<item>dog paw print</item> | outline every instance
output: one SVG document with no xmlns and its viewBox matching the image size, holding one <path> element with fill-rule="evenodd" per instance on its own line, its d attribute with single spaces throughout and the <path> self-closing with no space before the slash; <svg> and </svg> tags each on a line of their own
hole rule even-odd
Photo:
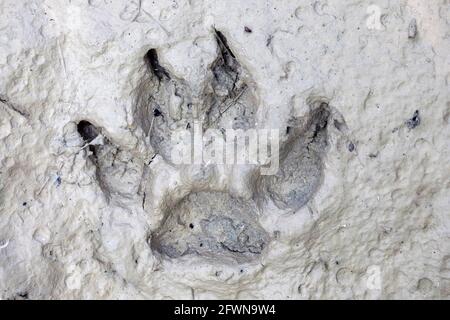
<svg viewBox="0 0 450 320">
<path fill-rule="evenodd" d="M 187 187 L 190 191 L 184 197 L 157 209 L 163 213 L 163 218 L 148 239 L 152 249 L 164 257 L 174 259 L 187 255 L 195 255 L 227 262 L 244 262 L 259 258 L 267 248 L 271 239 L 258 220 L 260 212 L 265 209 L 265 203 L 271 202 L 280 209 L 294 212 L 304 206 L 314 195 L 323 180 L 323 161 L 328 145 L 328 127 L 332 117 L 328 103 L 311 104 L 311 109 L 306 118 L 295 121 L 287 129 L 281 146 L 279 171 L 273 176 L 256 176 L 251 186 L 253 197 L 249 199 L 204 185 L 201 181 Z M 226 128 L 247 130 L 256 126 L 255 120 L 258 109 L 254 86 L 248 71 L 241 65 L 223 33 L 214 29 L 213 34 L 218 54 L 210 65 L 206 83 L 200 92 L 192 90 L 190 83 L 174 75 L 161 63 L 156 49 L 149 49 L 144 58 L 148 70 L 138 85 L 133 115 L 135 124 L 140 128 L 144 139 L 149 142 L 155 153 L 160 155 L 163 161 L 176 170 L 189 170 L 189 166 L 178 167 L 172 163 L 171 154 L 172 144 L 171 135 L 176 129 L 192 130 L 193 121 L 199 121 L 204 128 L 222 129 Z M 78 123 L 78 132 L 96 167 L 96 181 L 108 198 L 124 205 L 129 201 L 146 201 L 141 186 L 148 184 L 146 171 L 151 170 L 149 164 L 139 152 L 122 148 L 106 137 L 98 126 L 83 120 Z M 146 212 L 150 215 L 157 204 L 152 204 Z"/>
</svg>

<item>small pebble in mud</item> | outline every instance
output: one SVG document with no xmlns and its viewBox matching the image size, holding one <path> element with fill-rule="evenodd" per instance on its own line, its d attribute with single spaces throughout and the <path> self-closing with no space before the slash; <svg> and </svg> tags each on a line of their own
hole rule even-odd
<svg viewBox="0 0 450 320">
<path fill-rule="evenodd" d="M 245 32 L 248 33 L 252 33 L 252 31 L 249 27 L 245 26 L 244 29 Z"/>
<path fill-rule="evenodd" d="M 415 39 L 417 35 L 417 23 L 415 18 L 413 18 L 410 23 L 408 27 L 408 38 L 411 39 Z"/>
<path fill-rule="evenodd" d="M 420 123 L 421 120 L 420 119 L 419 110 L 416 110 L 414 113 L 412 118 L 406 121 L 406 125 L 409 129 L 413 129 L 417 127 Z"/>
<path fill-rule="evenodd" d="M 351 152 L 353 152 L 355 150 L 355 146 L 351 141 L 348 146 L 348 150 Z"/>
</svg>

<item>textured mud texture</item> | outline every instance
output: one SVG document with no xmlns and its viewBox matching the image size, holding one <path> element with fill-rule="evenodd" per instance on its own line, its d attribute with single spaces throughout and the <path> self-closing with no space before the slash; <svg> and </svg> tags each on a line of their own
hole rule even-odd
<svg viewBox="0 0 450 320">
<path fill-rule="evenodd" d="M 110 198 L 115 195 L 132 198 L 138 193 L 144 165 L 143 160 L 133 156 L 130 152 L 121 150 L 112 144 L 108 143 L 101 146 L 94 146 L 92 149 L 92 154 L 91 158 L 97 167 L 97 178 L 102 189 L 109 199 Z"/>
<path fill-rule="evenodd" d="M 80 0 L 1 0 L 0 11 L 0 299 L 444 299 L 450 298 L 450 63 L 450 7 L 448 1 L 279 0 L 257 1 L 227 0 L 126 1 Z M 204 130 L 219 129 L 218 138 L 226 140 L 225 129 L 279 129 L 281 156 L 277 174 L 262 177 L 259 165 L 176 164 L 171 157 L 171 134 L 180 129 L 193 131 L 195 120 Z"/>
<path fill-rule="evenodd" d="M 233 259 L 240 262 L 254 258 L 261 254 L 268 241 L 268 234 L 258 225 L 256 207 L 252 202 L 247 202 L 241 199 L 236 199 L 225 193 L 215 192 L 200 192 L 188 195 L 172 208 L 166 212 L 167 218 L 151 240 L 154 249 L 163 254 L 173 258 L 195 253 L 207 257 L 229 260 Z"/>
</svg>

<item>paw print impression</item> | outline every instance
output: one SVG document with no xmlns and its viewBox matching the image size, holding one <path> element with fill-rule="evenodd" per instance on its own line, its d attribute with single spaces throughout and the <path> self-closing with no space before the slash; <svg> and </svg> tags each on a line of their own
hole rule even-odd
<svg viewBox="0 0 450 320">
<path fill-rule="evenodd" d="M 96 169 L 95 178 L 107 199 L 120 206 L 142 207 L 146 214 L 157 216 L 147 240 L 153 251 L 162 257 L 174 259 L 192 255 L 225 263 L 245 263 L 261 259 L 270 246 L 269 227 L 263 228 L 260 219 L 262 214 L 294 213 L 307 204 L 314 196 L 324 179 L 324 159 L 327 153 L 330 133 L 334 128 L 330 125 L 337 112 L 322 99 L 307 100 L 308 109 L 300 116 L 292 115 L 285 134 L 280 141 L 279 169 L 275 175 L 259 175 L 257 169 L 246 177 L 238 176 L 238 183 L 246 183 L 249 193 L 244 195 L 228 192 L 229 185 L 223 182 L 211 183 L 207 180 L 183 179 L 175 173 L 178 180 L 166 189 L 152 190 L 161 177 L 158 170 L 154 170 L 150 163 L 151 152 L 145 153 L 141 147 L 119 146 L 103 134 L 107 132 L 93 122 L 82 120 L 76 126 L 82 145 Z M 136 89 L 133 118 L 140 137 L 145 139 L 145 147 L 151 145 L 154 151 L 162 157 L 160 164 L 173 164 L 171 157 L 173 142 L 171 136 L 177 129 L 193 133 L 195 123 L 200 123 L 204 131 L 208 129 L 219 129 L 225 141 L 226 135 L 223 129 L 240 129 L 244 131 L 256 127 L 257 100 L 255 86 L 246 69 L 241 65 L 223 33 L 213 29 L 213 42 L 209 39 L 212 50 L 208 60 L 207 75 L 202 74 L 202 81 L 195 84 L 176 75 L 168 63 L 162 63 L 157 49 L 149 49 L 145 56 L 146 71 L 139 81 Z M 194 165 L 170 166 L 174 172 L 186 171 L 186 176 L 195 171 Z M 217 174 L 215 170 L 211 170 L 211 175 Z"/>
</svg>

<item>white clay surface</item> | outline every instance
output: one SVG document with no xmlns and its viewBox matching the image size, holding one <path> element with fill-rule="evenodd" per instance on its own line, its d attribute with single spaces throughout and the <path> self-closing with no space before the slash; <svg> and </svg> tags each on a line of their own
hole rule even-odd
<svg viewBox="0 0 450 320">
<path fill-rule="evenodd" d="M 450 295 L 450 3 L 446 0 L 361 1 L 315 0 L 244 1 L 232 0 L 115 1 L 98 0 L 0 0 L 0 250 L 0 299 L 402 299 L 448 299 Z M 211 249 L 174 258 L 159 253 L 152 241 L 173 221 L 164 221 L 168 214 L 181 214 L 176 204 L 192 192 L 216 192 L 222 194 L 191 209 L 201 215 L 230 208 L 220 202 L 236 196 L 251 202 L 238 206 L 237 211 L 253 205 L 253 199 L 265 194 L 251 177 L 249 166 L 175 166 L 153 148 L 135 113 L 139 97 L 151 90 L 143 85 L 149 72 L 143 59 L 149 49 L 157 49 L 160 64 L 201 104 L 201 92 L 211 81 L 210 67 L 219 52 L 213 28 L 224 34 L 241 68 L 242 81 L 250 88 L 242 100 L 257 107 L 252 124 L 259 128 L 278 128 L 283 135 L 292 118 L 309 119 L 311 105 L 320 101 L 330 105 L 326 151 L 316 157 L 323 163 L 313 170 L 321 182 L 307 203 L 297 210 L 286 210 L 275 201 L 258 201 L 258 209 L 249 209 L 255 228 L 264 230 L 264 250 L 259 252 L 257 240 L 251 249 L 231 246 L 239 258 L 207 257 Z M 105 152 L 100 173 L 76 127 L 80 120 L 90 121 L 100 132 L 98 147 Z M 167 87 L 161 97 L 174 119 L 182 117 L 177 108 L 184 104 Z M 420 122 L 408 122 L 418 109 Z M 184 228 L 179 239 L 191 239 Z M 220 237 L 214 229 L 208 239 Z"/>
</svg>

